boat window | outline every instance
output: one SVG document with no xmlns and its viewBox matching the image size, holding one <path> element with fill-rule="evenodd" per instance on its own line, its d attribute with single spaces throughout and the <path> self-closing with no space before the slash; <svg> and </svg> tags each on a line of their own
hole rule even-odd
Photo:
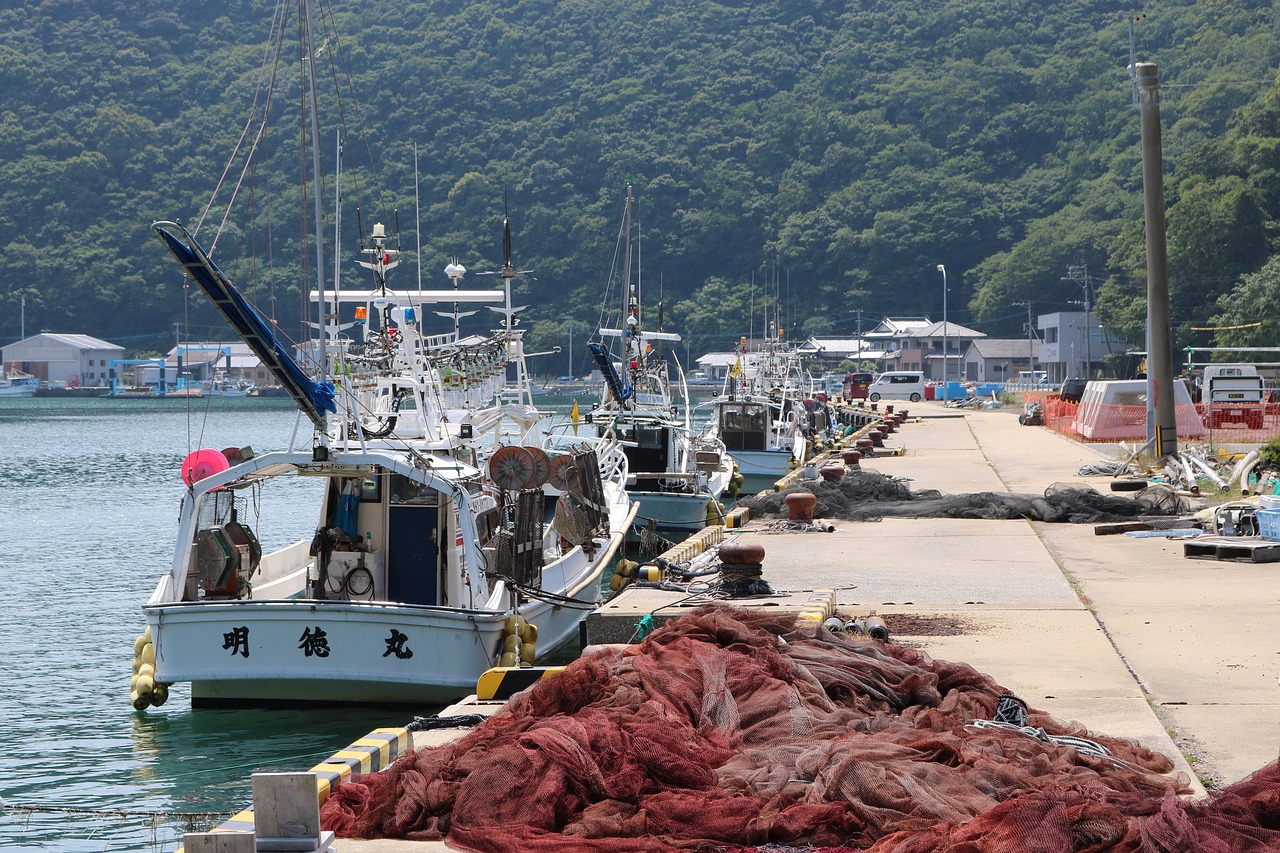
<svg viewBox="0 0 1280 853">
<path fill-rule="evenodd" d="M 635 442 L 639 447 L 649 449 L 665 449 L 665 428 L 648 428 L 637 426 L 629 431 L 628 439 Z"/>
<path fill-rule="evenodd" d="M 371 476 L 360 479 L 360 502 L 377 502 L 381 500 L 381 469 L 376 469 Z"/>
<path fill-rule="evenodd" d="M 753 430 L 764 431 L 766 424 L 766 410 L 763 405 L 753 404 L 745 404 L 736 406 L 727 406 L 722 409 L 722 417 L 721 424 L 724 429 L 731 430 Z"/>
<path fill-rule="evenodd" d="M 388 479 L 389 497 L 392 504 L 439 505 L 439 492 L 427 485 L 422 484 L 402 475 L 392 473 Z"/>
</svg>

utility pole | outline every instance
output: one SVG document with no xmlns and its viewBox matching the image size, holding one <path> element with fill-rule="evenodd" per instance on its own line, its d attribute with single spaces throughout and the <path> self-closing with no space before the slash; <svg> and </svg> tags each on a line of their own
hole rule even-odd
<svg viewBox="0 0 1280 853">
<path fill-rule="evenodd" d="M 947 328 L 948 324 L 947 317 L 947 279 L 945 265 L 939 263 L 936 268 L 942 273 L 943 285 L 943 319 L 942 323 L 943 337 L 943 350 L 942 354 L 943 374 L 943 400 L 949 399 L 949 386 L 947 385 L 948 371 L 947 353 L 948 345 Z"/>
<path fill-rule="evenodd" d="M 1069 265 L 1067 275 L 1063 280 L 1069 280 L 1081 285 L 1083 289 L 1083 302 L 1073 302 L 1073 304 L 1082 304 L 1084 312 L 1085 350 L 1085 358 L 1086 374 L 1083 378 L 1090 380 L 1092 371 L 1091 348 L 1091 337 L 1092 333 L 1090 311 L 1091 304 L 1090 281 L 1087 265 L 1078 267 Z"/>
<path fill-rule="evenodd" d="M 1013 306 L 1023 306 L 1027 308 L 1027 323 L 1026 325 L 1028 337 L 1028 370 L 1032 372 L 1034 377 L 1035 364 L 1034 359 L 1034 345 L 1033 347 L 1034 334 L 1032 322 L 1032 304 L 1029 300 L 1022 302 L 1014 302 Z"/>
<path fill-rule="evenodd" d="M 1136 63 L 1133 68 L 1136 80 L 1141 121 L 1141 137 L 1148 286 L 1147 290 L 1148 430 L 1157 459 L 1177 454 L 1176 419 L 1173 396 L 1170 303 L 1168 282 L 1162 154 L 1157 66 L 1153 63 Z"/>
</svg>

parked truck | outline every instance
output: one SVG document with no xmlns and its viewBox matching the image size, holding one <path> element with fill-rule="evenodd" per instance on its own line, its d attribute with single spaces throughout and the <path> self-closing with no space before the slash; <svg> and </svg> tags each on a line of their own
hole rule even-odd
<svg viewBox="0 0 1280 853">
<path fill-rule="evenodd" d="M 1217 364 L 1204 366 L 1202 378 L 1202 400 L 1206 405 L 1210 430 L 1231 426 L 1242 426 L 1249 429 L 1262 429 L 1264 420 L 1264 395 L 1263 378 L 1259 375 L 1255 366 L 1247 364 Z"/>
</svg>

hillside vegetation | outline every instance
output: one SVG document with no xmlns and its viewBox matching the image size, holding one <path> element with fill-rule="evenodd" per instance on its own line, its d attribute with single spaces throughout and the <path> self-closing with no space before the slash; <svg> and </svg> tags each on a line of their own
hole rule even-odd
<svg viewBox="0 0 1280 853">
<path fill-rule="evenodd" d="M 370 138 L 344 148 L 343 257 L 355 257 L 361 225 L 387 221 L 407 253 L 399 285 L 417 282 L 416 231 L 422 229 L 422 275 L 428 286 L 448 286 L 440 270 L 455 257 L 473 272 L 498 268 L 504 210 L 511 216 L 516 264 L 535 271 L 517 282 L 536 346 L 564 345 L 572 321 L 580 341 L 598 315 L 627 183 L 639 198 L 646 297 L 662 296 L 666 325 L 691 334 L 694 355 L 761 328 L 766 295 L 778 295 L 789 331 L 849 334 L 889 313 L 941 316 L 941 263 L 948 270 L 950 319 L 996 334 L 1023 335 L 1027 300 L 1039 314 L 1085 299 L 1084 271 L 1104 322 L 1139 342 L 1146 305 L 1139 125 L 1128 76 L 1130 19 L 1138 60 L 1157 62 L 1161 80 L 1170 267 L 1176 344 L 1278 344 L 1280 311 L 1280 261 L 1273 260 L 1280 217 L 1280 45 L 1275 4 L 1253 0 L 1158 2 L 1139 9 L 1101 0 L 954 0 L 950 2 L 819 0 L 493 0 L 378 3 L 335 0 L 318 9 L 334 74 L 349 75 L 361 100 L 322 101 L 326 164 L 335 163 L 336 109 Z M 43 0 L 0 9 L 0 77 L 7 108 L 0 116 L 0 342 L 19 337 L 19 302 L 25 296 L 26 330 L 84 331 L 141 349 L 165 347 L 184 322 L 193 338 L 228 335 L 147 232 L 157 217 L 196 223 L 218 188 L 201 236 L 213 234 L 234 191 L 242 209 L 228 217 L 220 263 L 248 256 L 233 238 L 298 201 L 298 129 L 269 153 L 279 179 L 227 168 L 229 153 L 244 130 L 277 10 L 265 0 L 178 4 L 141 0 Z M 297 231 L 279 227 L 269 237 L 270 269 L 236 264 L 237 279 L 284 329 L 296 328 L 307 258 L 295 248 Z M 279 103 L 299 95 L 282 68 Z"/>
</svg>

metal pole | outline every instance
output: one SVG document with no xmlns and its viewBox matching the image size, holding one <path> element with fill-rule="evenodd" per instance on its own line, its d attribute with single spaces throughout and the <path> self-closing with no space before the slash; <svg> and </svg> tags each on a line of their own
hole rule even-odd
<svg viewBox="0 0 1280 853">
<path fill-rule="evenodd" d="M 1150 425 L 1156 456 L 1161 458 L 1177 454 L 1176 418 L 1173 395 L 1170 305 L 1168 280 L 1158 75 L 1155 63 L 1136 63 L 1135 68 L 1141 123 L 1146 249 L 1148 276 L 1148 391 Z"/>
<path fill-rule="evenodd" d="M 938 264 L 937 269 L 942 273 L 943 281 L 943 351 L 942 360 L 943 368 L 942 372 L 943 390 L 943 400 L 949 399 L 947 380 L 948 376 L 948 363 L 947 356 L 948 348 L 947 325 L 947 278 L 944 264 Z"/>
<path fill-rule="evenodd" d="M 1028 336 L 1028 370 L 1034 377 L 1035 365 L 1034 360 L 1032 304 L 1029 300 L 1024 302 L 1014 302 L 1013 306 L 1023 306 L 1027 308 L 1027 314 L 1028 318 L 1026 327 Z"/>
<path fill-rule="evenodd" d="M 1084 273 L 1084 305 L 1085 315 L 1086 373 L 1085 380 L 1091 379 L 1092 368 L 1091 351 L 1091 337 L 1092 333 L 1090 311 L 1089 277 L 1086 266 Z"/>
</svg>

